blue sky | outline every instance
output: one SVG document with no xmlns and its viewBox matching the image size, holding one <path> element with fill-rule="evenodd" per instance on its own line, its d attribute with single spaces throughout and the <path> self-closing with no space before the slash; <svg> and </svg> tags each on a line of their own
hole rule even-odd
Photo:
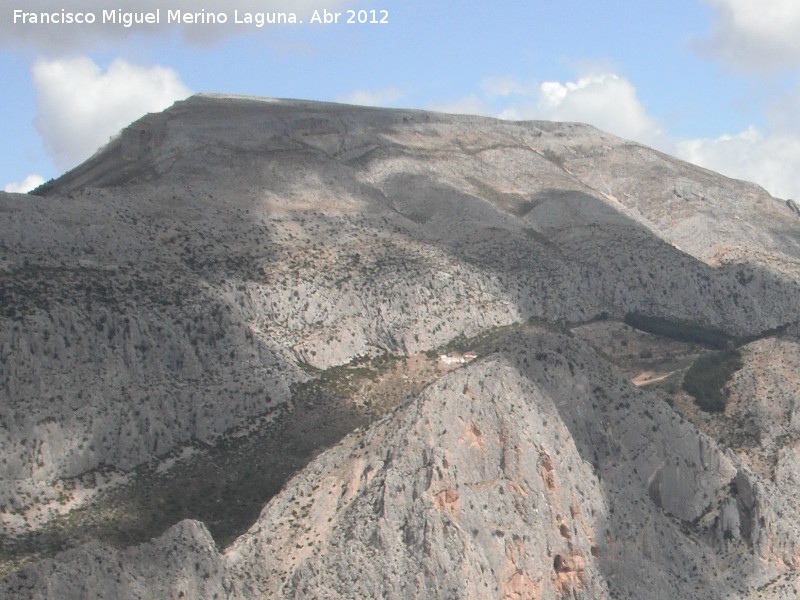
<svg viewBox="0 0 800 600">
<path fill-rule="evenodd" d="M 751 0 L 682 0 L 643 2 L 631 0 L 521 0 L 464 2 L 405 0 L 192 0 L 0 0 L 0 72 L 3 77 L 0 188 L 17 190 L 59 174 L 83 160 L 121 128 L 145 112 L 159 110 L 195 91 L 338 101 L 463 112 L 515 119 L 581 120 L 730 175 L 755 181 L 781 197 L 800 196 L 800 107 L 798 92 L 800 4 L 794 0 L 772 0 L 767 7 Z M 232 22 L 234 10 L 256 12 L 293 11 L 305 23 L 278 25 L 166 25 L 166 10 L 224 12 Z M 94 25 L 27 25 L 13 22 L 15 9 L 27 12 L 93 12 L 98 19 Z M 388 24 L 309 24 L 311 13 L 326 10 L 347 14 L 347 9 L 388 11 Z M 103 10 L 148 11 L 161 7 L 162 24 L 127 28 L 100 22 Z"/>
</svg>

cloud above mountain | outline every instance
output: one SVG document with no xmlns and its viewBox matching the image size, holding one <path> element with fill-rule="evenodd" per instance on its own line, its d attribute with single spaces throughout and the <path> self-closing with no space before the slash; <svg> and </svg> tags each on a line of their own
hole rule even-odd
<svg viewBox="0 0 800 600">
<path fill-rule="evenodd" d="M 50 61 L 40 60 L 33 66 L 33 77 L 37 95 L 38 113 L 35 124 L 47 150 L 54 162 L 61 168 L 70 168 L 91 155 L 121 129 L 148 112 L 156 112 L 189 95 L 190 91 L 174 70 L 160 66 L 146 67 L 134 65 L 118 58 L 105 71 L 88 57 Z"/>
<path fill-rule="evenodd" d="M 580 77 L 575 81 L 560 82 L 546 80 L 531 90 L 529 102 L 524 101 L 507 107 L 500 113 L 500 117 L 514 120 L 534 118 L 562 121 L 584 121 L 623 137 L 657 145 L 662 135 L 656 120 L 648 114 L 637 93 L 635 86 L 625 78 L 611 72 Z M 525 87 L 512 81 L 507 97 L 525 96 Z M 489 92 L 493 90 L 491 80 L 488 84 Z"/>
<path fill-rule="evenodd" d="M 24 178 L 22 181 L 9 183 L 4 186 L 3 191 L 10 193 L 26 193 L 34 189 L 40 185 L 45 181 L 43 177 L 37 174 L 31 174 Z"/>
<path fill-rule="evenodd" d="M 764 133 L 753 126 L 737 134 L 725 135 L 711 139 L 692 139 L 682 140 L 677 143 L 676 154 L 682 158 L 691 162 L 730 176 L 756 182 L 774 195 L 781 197 L 795 197 L 800 187 L 800 139 L 797 135 L 776 133 Z"/>
<path fill-rule="evenodd" d="M 388 87 L 380 89 L 374 90 L 359 89 L 338 98 L 339 102 L 364 106 L 393 107 L 404 98 L 404 93 L 398 87 Z"/>
<path fill-rule="evenodd" d="M 450 112 L 487 115 L 510 120 L 545 120 L 586 122 L 616 135 L 665 149 L 672 146 L 664 135 L 656 118 L 649 114 L 640 98 L 634 85 L 626 78 L 616 73 L 606 72 L 581 75 L 574 81 L 558 81 L 528 82 L 512 77 L 490 77 L 481 82 L 481 93 L 474 93 L 457 100 L 436 105 L 435 109 Z"/>
</svg>

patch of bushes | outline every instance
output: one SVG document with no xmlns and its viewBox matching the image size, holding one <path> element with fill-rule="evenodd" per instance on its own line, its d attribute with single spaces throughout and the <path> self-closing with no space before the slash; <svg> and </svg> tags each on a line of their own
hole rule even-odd
<svg viewBox="0 0 800 600">
<path fill-rule="evenodd" d="M 367 355 L 357 356 L 350 363 L 336 366 L 321 370 L 304 361 L 299 363 L 306 372 L 317 377 L 302 383 L 292 384 L 292 394 L 298 396 L 317 395 L 321 392 L 342 398 L 349 397 L 357 385 L 367 379 L 374 381 L 381 375 L 389 371 L 400 358 L 388 354 L 384 354 L 371 358 Z"/>
<path fill-rule="evenodd" d="M 694 362 L 685 375 L 683 389 L 693 396 L 698 407 L 707 412 L 724 412 L 727 399 L 723 389 L 735 371 L 742 367 L 741 353 L 737 350 L 733 349 L 708 354 L 700 357 Z"/>
<path fill-rule="evenodd" d="M 625 315 L 624 322 L 628 325 L 639 330 L 679 341 L 701 344 L 710 348 L 720 350 L 727 348 L 732 342 L 732 337 L 720 330 L 684 322 L 669 320 L 664 318 L 646 315 L 636 312 L 632 312 Z"/>
<path fill-rule="evenodd" d="M 527 325 L 519 323 L 514 323 L 507 325 L 495 326 L 482 331 L 476 335 L 471 337 L 467 337 L 461 334 L 452 339 L 445 345 L 430 349 L 426 351 L 426 355 L 429 359 L 434 360 L 443 354 L 464 353 L 472 351 L 480 355 L 493 345 L 505 337 L 513 333 L 527 330 L 529 325 L 533 325 L 533 319 Z"/>
</svg>

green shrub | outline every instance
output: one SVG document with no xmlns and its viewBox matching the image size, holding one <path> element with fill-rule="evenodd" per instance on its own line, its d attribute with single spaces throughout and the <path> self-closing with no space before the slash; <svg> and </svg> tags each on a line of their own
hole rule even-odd
<svg viewBox="0 0 800 600">
<path fill-rule="evenodd" d="M 720 330 L 684 322 L 669 320 L 664 318 L 646 315 L 636 312 L 625 314 L 624 322 L 635 329 L 681 341 L 701 344 L 707 347 L 720 350 L 727 348 L 732 341 L 732 337 Z"/>
<path fill-rule="evenodd" d="M 741 353 L 737 350 L 724 350 L 726 351 L 712 353 L 702 356 L 695 361 L 686 373 L 683 384 L 684 390 L 693 396 L 698 407 L 707 412 L 724 412 L 727 398 L 722 388 L 730 379 L 734 372 L 742 367 Z"/>
</svg>

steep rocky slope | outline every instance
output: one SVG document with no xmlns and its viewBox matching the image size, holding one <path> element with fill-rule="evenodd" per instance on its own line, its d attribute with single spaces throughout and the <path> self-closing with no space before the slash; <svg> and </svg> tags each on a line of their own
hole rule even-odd
<svg viewBox="0 0 800 600">
<path fill-rule="evenodd" d="M 501 352 L 441 380 L 394 417 L 325 455 L 269 505 L 253 529 L 227 552 L 237 584 L 234 596 L 282 595 L 301 598 L 313 592 L 334 597 L 554 597 L 575 592 L 581 597 L 640 597 L 647 589 L 662 589 L 664 597 L 694 597 L 693 587 L 719 565 L 706 564 L 703 545 L 682 535 L 671 517 L 688 523 L 700 516 L 736 475 L 736 467 L 705 438 L 619 378 L 565 337 L 514 339 Z M 298 509 L 308 514 L 303 520 L 292 517 Z M 653 502 L 664 509 L 654 515 Z"/>
<path fill-rule="evenodd" d="M 412 598 L 450 597 L 547 598 L 755 598 L 766 586 L 784 590 L 769 597 L 790 598 L 797 590 L 783 579 L 797 568 L 797 512 L 772 495 L 743 464 L 657 399 L 608 369 L 608 365 L 585 345 L 562 335 L 541 335 L 508 337 L 493 354 L 441 378 L 426 391 L 368 429 L 355 432 L 311 464 L 269 503 L 251 529 L 220 556 L 201 525 L 184 522 L 148 546 L 123 553 L 90 548 L 65 554 L 5 583 L 7 592 L 38 598 L 83 597 L 74 590 L 111 590 L 120 598 L 154 597 L 165 590 L 194 597 L 264 598 L 359 597 Z M 178 562 L 161 565 L 163 554 Z"/>
<path fill-rule="evenodd" d="M 10 579 L 5 589 L 81 597 L 75 582 L 87 578 L 123 597 L 188 594 L 315 596 L 448 596 L 553 597 L 637 597 L 657 587 L 665 597 L 746 597 L 761 585 L 779 595 L 797 566 L 794 494 L 797 458 L 796 376 L 800 265 L 799 220 L 791 205 L 750 184 L 719 176 L 581 124 L 515 123 L 426 112 L 220 96 L 197 96 L 135 122 L 84 164 L 29 196 L 0 194 L 0 506 L 6 548 L 57 519 L 56 512 L 91 502 L 99 492 L 84 481 L 140 480 L 130 470 L 149 464 L 157 473 L 181 470 L 180 449 L 227 463 L 232 447 L 252 458 L 280 429 L 309 432 L 333 393 L 343 410 L 293 464 L 299 470 L 311 455 L 400 400 L 374 402 L 366 385 L 350 418 L 345 384 L 377 362 L 409 366 L 422 353 L 505 326 L 530 322 L 568 335 L 512 335 L 476 362 L 443 377 L 434 369 L 396 379 L 409 393 L 435 381 L 401 408 L 323 455 L 274 498 L 254 527 L 220 556 L 202 525 L 182 524 L 143 550 L 79 550 L 33 567 L 28 580 Z M 714 332 L 741 346 L 744 367 L 730 381 L 726 414 L 703 414 L 680 388 L 682 373 L 704 348 L 632 331 L 620 321 L 633 313 Z M 188 557 L 163 568 L 149 560 L 175 544 Z M 291 470 L 259 489 L 265 503 Z M 197 580 L 188 567 L 196 554 L 207 576 Z M 647 345 L 636 354 L 615 343 Z M 284 460 L 273 443 L 266 456 Z M 95 573 L 91 560 L 110 566 Z M 357 572 L 369 561 L 375 572 Z"/>
</svg>

